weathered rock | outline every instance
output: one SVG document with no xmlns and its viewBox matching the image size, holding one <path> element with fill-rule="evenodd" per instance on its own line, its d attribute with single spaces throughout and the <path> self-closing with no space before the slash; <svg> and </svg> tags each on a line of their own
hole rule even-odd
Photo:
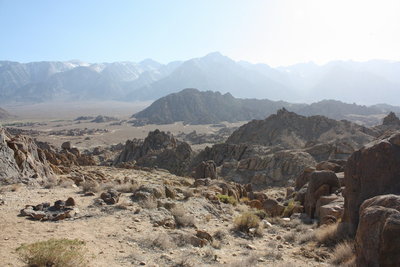
<svg viewBox="0 0 400 267">
<path fill-rule="evenodd" d="M 172 188 L 168 186 L 165 186 L 165 194 L 167 198 L 175 199 L 177 194 L 176 191 Z"/>
<path fill-rule="evenodd" d="M 120 193 L 115 190 L 111 189 L 106 192 L 103 192 L 100 196 L 101 199 L 108 205 L 112 205 L 118 203 L 119 199 L 121 193 Z"/>
<path fill-rule="evenodd" d="M 329 196 L 321 196 L 317 202 L 316 207 L 315 217 L 319 218 L 321 226 L 323 224 L 328 224 L 337 222 L 342 216 L 343 215 L 344 205 L 344 198 L 333 194 Z"/>
<path fill-rule="evenodd" d="M 70 141 L 69 141 L 62 143 L 61 148 L 66 150 L 70 150 L 72 147 L 72 145 Z"/>
<path fill-rule="evenodd" d="M 197 237 L 201 239 L 208 240 L 206 241 L 211 242 L 213 241 L 213 237 L 207 232 L 204 230 L 197 230 L 196 234 L 196 238 Z"/>
<path fill-rule="evenodd" d="M 396 115 L 394 112 L 390 112 L 383 120 L 382 125 L 400 125 L 400 120 Z"/>
<path fill-rule="evenodd" d="M 387 194 L 400 194 L 400 133 L 396 133 L 388 138 L 370 143 L 353 154 L 348 160 L 345 171 L 345 182 L 346 188 L 344 193 L 345 201 L 345 208 L 341 226 L 348 228 L 347 231 L 354 235 L 359 221 L 359 207 L 365 200 L 378 195 Z"/>
<path fill-rule="evenodd" d="M 314 218 L 316 209 L 316 204 L 319 198 L 323 196 L 329 195 L 337 190 L 340 186 L 339 181 L 334 172 L 328 171 L 316 171 L 311 174 L 310 181 L 308 185 L 307 192 L 305 196 L 305 201 L 304 203 L 305 211 L 310 218 Z"/>
<path fill-rule="evenodd" d="M 356 257 L 357 266 L 379 266 L 383 267 L 394 266 L 400 266 L 400 196 L 396 195 L 380 195 L 364 201 L 360 208 L 360 216 L 359 223 L 356 235 Z"/>
<path fill-rule="evenodd" d="M 271 216 L 273 217 L 277 216 L 281 216 L 285 208 L 285 207 L 278 202 L 278 201 L 272 199 L 268 199 L 263 202 L 263 207 L 266 212 Z"/>
<path fill-rule="evenodd" d="M 78 209 L 66 205 L 67 201 L 71 205 L 71 197 L 66 201 L 58 200 L 54 203 L 54 205 L 50 207 L 50 203 L 42 203 L 35 206 L 28 205 L 20 211 L 20 215 L 29 217 L 35 220 L 48 221 L 46 220 L 55 221 L 64 220 L 64 219 L 73 217 L 78 213 Z"/>
<path fill-rule="evenodd" d="M 202 161 L 195 169 L 194 179 L 195 178 L 206 178 L 217 179 L 217 175 L 216 166 L 215 162 L 211 160 L 207 161 Z"/>
</svg>

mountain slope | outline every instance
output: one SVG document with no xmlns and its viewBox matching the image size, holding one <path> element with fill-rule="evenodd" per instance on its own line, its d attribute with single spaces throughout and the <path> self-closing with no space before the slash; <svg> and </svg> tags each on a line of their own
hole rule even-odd
<svg viewBox="0 0 400 267">
<path fill-rule="evenodd" d="M 6 119 L 12 117 L 12 115 L 5 110 L 1 108 L 0 109 L 0 119 Z"/>
</svg>

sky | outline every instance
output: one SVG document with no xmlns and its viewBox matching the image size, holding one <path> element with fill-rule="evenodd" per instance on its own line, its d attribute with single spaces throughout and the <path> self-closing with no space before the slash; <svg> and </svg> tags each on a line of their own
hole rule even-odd
<svg viewBox="0 0 400 267">
<path fill-rule="evenodd" d="M 400 0 L 146 0 L 20 0 L 0 0 L 0 60 L 9 60 L 22 62 L 59 60 L 63 61 L 77 59 L 88 62 L 140 61 L 147 58 L 151 58 L 162 63 L 199 57 L 217 51 L 236 60 L 244 60 L 254 63 L 264 63 L 274 66 L 280 66 L 312 61 L 321 64 L 334 60 L 346 60 L 365 61 L 373 59 L 386 59 L 400 61 Z"/>
</svg>

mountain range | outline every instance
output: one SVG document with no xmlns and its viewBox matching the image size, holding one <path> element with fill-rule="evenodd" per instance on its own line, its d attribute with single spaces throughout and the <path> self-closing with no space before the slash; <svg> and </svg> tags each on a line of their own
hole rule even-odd
<svg viewBox="0 0 400 267">
<path fill-rule="evenodd" d="M 135 124 L 167 124 L 182 121 L 188 124 L 207 124 L 218 123 L 224 121 L 231 122 L 246 121 L 256 119 L 263 119 L 282 108 L 292 111 L 305 116 L 322 115 L 332 119 L 340 120 L 344 119 L 367 125 L 375 125 L 380 123 L 383 116 L 391 111 L 400 112 L 400 107 L 385 105 L 376 105 L 370 106 L 350 104 L 335 100 L 325 100 L 309 104 L 303 104 L 291 103 L 283 101 L 274 101 L 266 99 L 247 99 L 235 98 L 229 93 L 221 94 L 220 92 L 206 91 L 200 91 L 196 89 L 185 89 L 180 92 L 170 94 L 155 101 L 148 107 L 132 116 L 136 120 Z"/>
<path fill-rule="evenodd" d="M 203 91 L 219 91 L 223 93 L 230 92 L 234 97 L 249 98 L 267 98 L 273 100 L 282 100 L 294 102 L 313 102 L 325 99 L 334 99 L 352 103 L 371 104 L 381 103 L 400 104 L 398 94 L 400 87 L 400 62 L 395 62 L 380 60 L 374 60 L 366 62 L 338 61 L 330 62 L 324 65 L 317 65 L 313 63 L 305 63 L 284 67 L 273 68 L 265 64 L 254 64 L 243 61 L 235 61 L 217 52 L 185 61 L 177 61 L 166 64 L 162 64 L 150 59 L 138 63 L 128 62 L 100 63 L 87 63 L 78 61 L 58 62 L 40 62 L 22 63 L 7 61 L 0 61 L 0 102 L 39 102 L 57 100 L 117 100 L 130 101 L 153 100 L 181 90 L 185 88 L 197 88 Z"/>
</svg>

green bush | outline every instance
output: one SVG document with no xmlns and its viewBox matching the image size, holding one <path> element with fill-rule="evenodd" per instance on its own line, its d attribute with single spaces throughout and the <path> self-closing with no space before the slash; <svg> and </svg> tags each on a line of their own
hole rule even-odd
<svg viewBox="0 0 400 267">
<path fill-rule="evenodd" d="M 220 202 L 233 205 L 235 206 L 237 205 L 237 201 L 234 197 L 226 195 L 220 194 L 218 194 L 217 197 L 218 198 Z"/>
<path fill-rule="evenodd" d="M 82 267 L 87 265 L 85 242 L 75 239 L 71 240 L 67 239 L 50 239 L 46 241 L 42 241 L 30 244 L 24 244 L 17 248 L 17 251 L 22 261 L 26 263 L 29 266 L 42 267 L 46 267 L 50 266 L 55 267 Z"/>
<path fill-rule="evenodd" d="M 243 213 L 234 219 L 234 225 L 236 229 L 242 232 L 249 232 L 249 229 L 254 228 L 258 228 L 260 223 L 260 218 L 253 212 L 248 211 Z"/>
</svg>

